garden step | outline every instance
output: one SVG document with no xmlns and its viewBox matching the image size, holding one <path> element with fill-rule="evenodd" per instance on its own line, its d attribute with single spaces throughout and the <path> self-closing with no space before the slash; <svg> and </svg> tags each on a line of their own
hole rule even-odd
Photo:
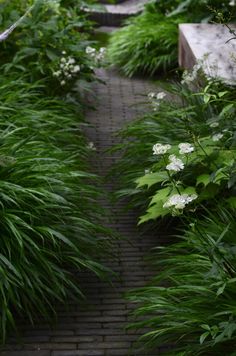
<svg viewBox="0 0 236 356">
<path fill-rule="evenodd" d="M 219 24 L 179 24 L 179 65 L 184 68 L 190 69 L 199 61 L 204 61 L 203 68 L 204 71 L 207 76 L 219 78 L 228 83 L 232 84 L 236 84 L 236 67 L 235 62 L 236 44 L 236 40 L 231 38 L 234 37 L 226 26 Z M 229 25 L 232 29 L 236 30 L 236 25 Z"/>
<path fill-rule="evenodd" d="M 149 2 L 149 0 L 127 0 L 119 4 L 107 4 L 100 8 L 89 8 L 85 11 L 89 12 L 91 19 L 96 22 L 102 26 L 120 26 L 124 20 L 131 16 L 136 15 L 141 12 L 144 8 L 145 4 Z"/>
</svg>

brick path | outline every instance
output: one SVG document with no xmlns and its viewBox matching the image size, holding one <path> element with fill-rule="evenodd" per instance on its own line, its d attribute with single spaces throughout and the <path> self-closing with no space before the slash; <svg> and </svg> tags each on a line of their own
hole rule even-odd
<svg viewBox="0 0 236 356">
<path fill-rule="evenodd" d="M 151 271 L 144 260 L 144 256 L 150 248 L 162 242 L 160 236 L 141 235 L 136 226 L 136 217 L 134 212 L 122 212 L 122 203 L 115 206 L 108 205 L 109 210 L 113 212 L 114 220 L 110 225 L 127 238 L 118 242 L 115 248 L 119 253 L 119 259 L 114 259 L 108 263 L 119 275 L 121 279 L 114 279 L 113 285 L 97 280 L 94 276 L 83 275 L 83 283 L 88 297 L 87 304 L 83 307 L 72 302 L 67 309 L 62 305 L 59 315 L 57 325 L 52 329 L 43 324 L 33 328 L 26 325 L 20 326 L 23 333 L 23 345 L 14 346 L 14 341 L 8 346 L 9 350 L 1 352 L 1 356 L 102 356 L 113 356 L 144 355 L 155 356 L 161 354 L 161 349 L 151 354 L 132 350 L 132 346 L 138 335 L 135 331 L 128 331 L 124 329 L 129 319 L 129 313 L 133 308 L 123 297 L 123 293 L 134 287 L 143 286 L 150 278 Z M 106 84 L 96 84 L 94 91 L 98 100 L 96 104 L 97 111 L 90 111 L 87 116 L 88 121 L 93 124 L 92 128 L 87 129 L 87 134 L 97 148 L 100 161 L 97 166 L 98 173 L 104 176 L 117 157 L 108 155 L 105 151 L 117 141 L 113 134 L 127 122 L 134 119 L 140 112 L 138 103 L 144 99 L 140 96 L 153 90 L 151 83 L 140 79 L 131 79 L 123 78 L 111 71 L 105 71 L 101 70 L 98 74 Z M 108 182 L 105 187 L 108 191 L 112 190 L 113 182 Z M 104 205 L 110 204 L 104 199 Z"/>
</svg>

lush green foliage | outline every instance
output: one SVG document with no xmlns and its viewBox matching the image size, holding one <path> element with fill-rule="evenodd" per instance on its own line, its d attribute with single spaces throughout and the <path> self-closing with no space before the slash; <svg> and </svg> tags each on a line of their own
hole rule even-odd
<svg viewBox="0 0 236 356">
<path fill-rule="evenodd" d="M 116 169 L 123 172 L 123 188 L 116 194 L 120 197 L 131 197 L 131 206 L 140 206 L 144 214 L 139 222 L 152 220 L 159 221 L 160 217 L 173 215 L 181 221 L 181 236 L 174 236 L 178 243 L 168 246 L 158 248 L 152 259 L 153 263 L 156 268 L 156 276 L 148 286 L 130 293 L 129 297 L 137 306 L 133 314 L 138 318 L 129 327 L 136 328 L 148 327 L 150 331 L 143 335 L 140 341 L 144 342 L 146 347 L 156 348 L 165 345 L 171 345 L 172 349 L 165 352 L 170 355 L 220 355 L 225 352 L 230 355 L 235 355 L 235 333 L 236 329 L 235 306 L 235 275 L 236 271 L 235 248 L 235 200 L 236 196 L 235 173 L 235 88 L 225 86 L 211 79 L 204 87 L 202 78 L 196 81 L 196 75 L 199 70 L 197 65 L 192 74 L 184 75 L 184 82 L 162 86 L 165 92 L 149 93 L 148 101 L 151 111 L 143 117 L 125 127 L 121 134 L 125 142 L 115 149 L 123 149 L 123 157 Z M 191 83 L 195 77 L 194 87 Z"/>
<path fill-rule="evenodd" d="M 147 213 L 141 218 L 142 222 L 172 213 L 177 214 L 183 210 L 162 207 L 173 194 L 198 194 L 196 205 L 203 203 L 209 206 L 213 198 L 224 197 L 230 205 L 235 206 L 233 195 L 235 190 L 235 166 L 234 162 L 235 150 L 235 138 L 234 134 L 235 126 L 235 105 L 232 92 L 224 89 L 215 84 L 207 85 L 203 91 L 200 87 L 198 92 L 193 92 L 185 85 L 174 84 L 169 87 L 169 98 L 160 100 L 152 99 L 151 103 L 155 110 L 126 128 L 122 131 L 123 137 L 133 137 L 133 141 L 128 140 L 123 158 L 116 170 L 126 172 L 123 179 L 124 188 L 116 194 L 121 197 L 128 195 L 132 196 L 136 205 L 143 205 L 144 195 L 149 203 Z M 164 154 L 154 155 L 151 148 L 156 144 L 171 144 L 170 149 Z M 181 160 L 184 166 L 178 170 L 167 169 L 171 155 Z M 191 146 L 194 152 L 180 154 L 179 144 L 188 142 Z"/>
<path fill-rule="evenodd" d="M 236 246 L 235 239 L 236 228 L 235 221 L 235 212 L 218 208 L 218 212 L 213 213 L 205 212 L 208 217 L 194 221 L 179 242 L 168 247 L 158 249 L 153 257 L 153 263 L 158 271 L 157 275 L 150 285 L 142 289 L 133 291 L 129 297 L 133 302 L 139 303 L 139 307 L 135 310 L 135 315 L 143 318 L 141 322 L 134 323 L 131 327 L 144 327 L 151 328 L 150 332 L 144 335 L 142 341 L 149 347 L 154 348 L 161 345 L 172 346 L 166 353 L 170 355 L 235 355 L 236 325 L 236 263 L 235 250 Z"/>
<path fill-rule="evenodd" d="M 128 21 L 126 26 L 117 31 L 111 36 L 108 48 L 108 58 L 111 64 L 119 66 L 126 75 L 131 76 L 136 73 L 145 73 L 152 74 L 158 70 L 166 70 L 177 66 L 177 48 L 178 28 L 177 24 L 185 21 L 183 17 L 172 18 L 167 20 L 164 15 L 158 13 L 146 11 L 143 14 Z"/>
<path fill-rule="evenodd" d="M 23 78 L 18 79 L 11 76 L 2 78 L 0 82 L 1 93 L 0 98 L 1 105 L 0 136 L 0 189 L 1 203 L 0 207 L 1 223 L 0 269 L 2 278 L 0 302 L 1 306 L 1 338 L 5 337 L 5 329 L 9 322 L 14 323 L 14 311 L 33 320 L 39 314 L 45 317 L 53 310 L 55 302 L 63 300 L 68 294 L 81 295 L 78 278 L 73 272 L 88 269 L 102 276 L 106 274 L 106 269 L 99 263 L 99 259 L 109 247 L 108 232 L 100 223 L 101 209 L 96 202 L 100 194 L 97 187 L 99 183 L 96 177 L 88 171 L 87 162 L 91 150 L 82 135 L 80 127 L 81 115 L 60 100 L 45 98 L 39 94 L 42 88 L 37 84 L 33 86 L 26 84 Z"/>
<path fill-rule="evenodd" d="M 218 17 L 222 18 L 227 15 L 227 19 L 234 8 L 228 4 L 221 1 L 202 0 L 184 0 L 186 1 L 173 0 L 167 1 L 161 0 L 147 5 L 145 11 L 140 15 L 127 21 L 124 27 L 117 31 L 111 36 L 108 48 L 108 58 L 111 64 L 119 67 L 124 74 L 131 76 L 140 72 L 150 75 L 158 71 L 166 71 L 171 69 L 177 67 L 177 58 L 178 24 L 185 22 L 197 22 L 214 20 Z M 236 17 L 233 11 L 232 17 Z"/>
<path fill-rule="evenodd" d="M 79 77 L 79 86 L 85 81 L 91 81 L 93 77 L 90 66 L 94 64 L 94 52 L 85 51 L 90 42 L 86 33 L 92 27 L 81 12 L 79 3 L 73 0 L 54 1 L 39 0 L 31 12 L 1 45 L 0 63 L 1 67 L 0 90 L 0 228 L 1 233 L 0 258 L 1 285 L 0 292 L 0 341 L 4 342 L 8 330 L 14 328 L 16 316 L 24 317 L 32 324 L 39 316 L 49 319 L 55 312 L 57 303 L 73 297 L 77 299 L 83 297 L 78 272 L 88 270 L 103 278 L 108 278 L 111 272 L 99 262 L 110 248 L 112 237 L 111 230 L 104 227 L 102 219 L 103 211 L 98 202 L 101 195 L 100 180 L 91 170 L 89 162 L 93 151 L 93 144 L 87 142 L 82 132 L 83 122 L 81 102 L 75 105 L 70 102 L 67 92 L 73 89 Z M 14 1 L 0 1 L 0 19 L 2 28 L 6 29 L 19 18 L 33 1 Z M 59 71 L 64 73 L 55 75 Z"/>
<path fill-rule="evenodd" d="M 76 6 L 67 2 L 53 1 L 37 0 L 31 12 L 5 42 L 0 43 L 1 51 L 0 59 L 2 63 L 7 63 L 4 68 L 6 73 L 17 71 L 30 73 L 30 79 L 32 82 L 41 78 L 47 78 L 47 88 L 49 93 L 62 93 L 73 88 L 77 80 L 82 84 L 87 81 L 91 81 L 93 77 L 93 70 L 91 69 L 93 62 L 86 52 L 86 48 L 91 42 L 87 33 L 91 30 L 91 24 L 86 18 L 81 9 L 81 2 L 77 2 Z M 24 0 L 26 1 L 5 1 L 0 4 L 0 9 L 1 27 L 6 28 L 19 18 L 33 1 Z M 73 63 L 70 63 L 71 68 L 62 69 L 63 60 L 71 58 Z M 76 66 L 77 71 L 72 70 Z"/>
</svg>

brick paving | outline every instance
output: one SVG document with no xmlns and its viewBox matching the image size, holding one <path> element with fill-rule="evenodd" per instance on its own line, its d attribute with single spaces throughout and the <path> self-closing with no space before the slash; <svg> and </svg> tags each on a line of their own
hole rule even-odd
<svg viewBox="0 0 236 356">
<path fill-rule="evenodd" d="M 140 332 L 124 329 L 130 319 L 129 315 L 134 306 L 124 299 L 124 295 L 130 288 L 144 286 L 153 274 L 144 258 L 150 249 L 165 240 L 165 236 L 159 236 L 141 233 L 136 227 L 137 219 L 136 213 L 131 211 L 125 213 L 123 203 L 113 205 L 104 197 L 103 203 L 109 210 L 114 218 L 109 225 L 126 238 L 115 243 L 114 249 L 118 254 L 118 258 L 109 259 L 108 265 L 118 274 L 119 278 L 114 278 L 112 285 L 102 281 L 91 275 L 85 274 L 80 277 L 80 281 L 84 287 L 88 300 L 81 306 L 80 302 L 69 302 L 67 307 L 61 306 L 58 311 L 58 320 L 54 328 L 50 328 L 47 324 L 41 323 L 34 327 L 22 324 L 20 328 L 22 335 L 21 343 L 16 343 L 13 338 L 0 354 L 6 356 L 116 356 L 142 355 L 155 356 L 161 354 L 161 348 L 151 353 L 135 350 L 133 346 Z M 96 111 L 92 110 L 87 114 L 87 120 L 93 125 L 85 130 L 89 138 L 95 145 L 97 149 L 97 156 L 95 169 L 99 175 L 105 175 L 117 158 L 117 154 L 112 156 L 106 150 L 119 140 L 114 134 L 125 124 L 140 115 L 142 109 L 139 104 L 143 99 L 143 95 L 153 90 L 153 84 L 142 79 L 130 79 L 124 78 L 112 71 L 100 70 L 97 75 L 107 84 L 98 83 L 93 86 Z M 109 181 L 104 184 L 108 192 L 112 191 L 115 182 Z"/>
</svg>

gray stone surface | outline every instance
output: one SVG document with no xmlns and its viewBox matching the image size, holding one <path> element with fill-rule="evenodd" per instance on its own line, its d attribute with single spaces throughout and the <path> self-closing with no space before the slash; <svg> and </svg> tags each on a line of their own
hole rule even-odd
<svg viewBox="0 0 236 356">
<path fill-rule="evenodd" d="M 144 7 L 150 0 L 127 0 L 119 4 L 107 4 L 100 8 L 99 9 L 90 7 L 86 10 L 89 14 L 90 18 L 102 26 L 120 26 L 123 22 L 126 19 L 130 16 L 136 15 L 143 11 Z"/>
<path fill-rule="evenodd" d="M 143 10 L 145 4 L 146 4 L 150 1 L 148 0 L 127 0 L 120 4 L 114 4 L 116 5 L 109 4 L 105 5 L 107 12 L 120 14 L 124 14 L 133 15 Z"/>
<path fill-rule="evenodd" d="M 144 258 L 151 248 L 166 241 L 166 237 L 149 233 L 143 234 L 136 228 L 137 218 L 135 212 L 125 212 L 123 203 L 112 205 L 104 196 L 103 203 L 111 213 L 112 219 L 108 225 L 116 230 L 125 238 L 116 242 L 114 248 L 118 257 L 107 258 L 107 264 L 117 273 L 118 278 L 113 277 L 113 285 L 101 281 L 88 273 L 80 274 L 79 279 L 83 286 L 88 298 L 85 304 L 77 303 L 68 301 L 68 307 L 61 305 L 58 309 L 58 321 L 55 327 L 51 328 L 42 322 L 33 328 L 29 325 L 22 323 L 20 328 L 22 335 L 21 345 L 17 345 L 14 339 L 10 340 L 5 351 L 2 351 L 1 356 L 113 356 L 147 355 L 152 356 L 161 354 L 160 349 L 153 353 L 138 352 L 131 348 L 141 332 L 125 329 L 130 318 L 129 314 L 135 307 L 124 298 L 124 293 L 133 288 L 145 285 L 153 273 Z M 124 78 L 111 71 L 99 70 L 98 75 L 106 84 L 98 83 L 94 85 L 93 90 L 94 98 L 93 103 L 97 110 L 87 112 L 87 119 L 93 126 L 86 129 L 86 133 L 90 140 L 94 142 L 97 150 L 93 168 L 102 176 L 106 175 L 112 164 L 117 158 L 117 154 L 113 156 L 105 150 L 120 140 L 115 135 L 118 129 L 138 116 L 143 110 L 138 103 L 143 102 L 143 96 L 154 89 L 150 82 L 140 79 L 130 79 Z M 116 183 L 111 180 L 105 184 L 105 189 L 110 192 Z M 104 220 L 108 219 L 104 215 Z"/>
<path fill-rule="evenodd" d="M 220 78 L 227 82 L 235 84 L 236 82 L 236 39 L 229 40 L 233 37 L 226 26 L 218 24 L 181 24 L 179 27 L 179 65 L 184 68 L 191 69 L 196 62 L 200 60 L 204 61 L 203 69 L 208 76 Z M 236 25 L 230 25 L 232 29 L 236 30 Z"/>
</svg>

